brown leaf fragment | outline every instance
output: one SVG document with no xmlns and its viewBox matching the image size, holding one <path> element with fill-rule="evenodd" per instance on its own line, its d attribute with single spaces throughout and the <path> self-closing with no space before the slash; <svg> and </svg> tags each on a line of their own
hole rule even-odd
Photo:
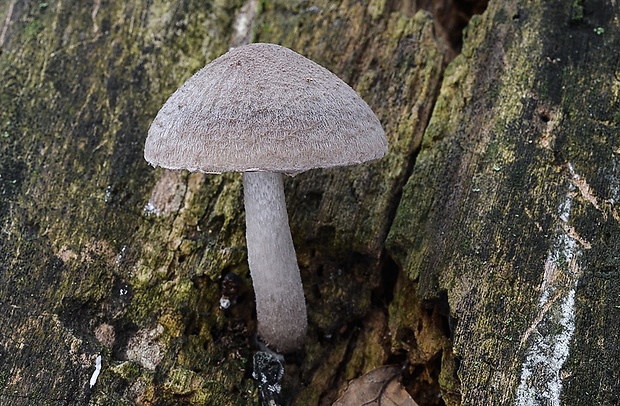
<svg viewBox="0 0 620 406">
<path fill-rule="evenodd" d="M 397 365 L 390 365 L 377 368 L 356 379 L 352 380 L 344 394 L 331 406 L 418 406 L 399 381 L 401 371 L 401 367 Z"/>
</svg>

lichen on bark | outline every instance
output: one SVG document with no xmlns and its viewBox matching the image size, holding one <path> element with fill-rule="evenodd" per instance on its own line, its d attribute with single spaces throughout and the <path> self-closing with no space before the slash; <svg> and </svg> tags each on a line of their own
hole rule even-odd
<svg viewBox="0 0 620 406">
<path fill-rule="evenodd" d="M 600 202 L 614 200 L 617 159 L 613 134 L 617 129 L 618 94 L 614 92 L 614 70 L 603 56 L 617 45 L 611 37 L 599 37 L 587 24 L 609 27 L 608 16 L 596 13 L 573 25 L 569 9 L 556 10 L 548 4 L 533 4 L 524 11 L 518 3 L 495 3 L 468 28 L 463 51 L 447 69 L 439 99 L 425 135 L 423 146 L 405 190 L 387 243 L 395 259 L 419 285 L 421 297 L 432 298 L 446 291 L 456 327 L 454 353 L 461 361 L 460 371 L 462 404 L 517 404 L 547 402 L 608 404 L 614 401 L 612 383 L 588 392 L 587 386 L 597 379 L 613 379 L 606 370 L 589 371 L 582 362 L 585 353 L 606 365 L 617 359 L 613 352 L 598 352 L 595 357 L 590 349 L 596 338 L 587 338 L 595 327 L 598 340 L 614 335 L 617 323 L 607 324 L 611 311 L 609 299 L 617 296 L 618 286 L 603 276 L 600 252 L 615 244 L 617 226 L 615 208 Z M 597 311 L 591 312 L 589 303 L 596 303 Z M 594 286 L 601 290 L 592 296 Z"/>
</svg>

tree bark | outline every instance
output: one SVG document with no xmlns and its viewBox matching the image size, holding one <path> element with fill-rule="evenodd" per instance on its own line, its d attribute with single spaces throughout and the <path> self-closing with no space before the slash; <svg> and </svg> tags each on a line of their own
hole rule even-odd
<svg viewBox="0 0 620 406">
<path fill-rule="evenodd" d="M 619 404 L 620 384 L 618 248 L 620 234 L 618 209 L 620 110 L 618 62 L 618 4 L 604 1 L 592 3 L 528 2 L 492 2 L 484 14 L 469 23 L 462 53 L 454 60 L 445 73 L 440 94 L 412 174 L 407 183 L 388 241 L 389 252 L 414 283 L 422 300 L 447 296 L 454 335 L 454 353 L 458 358 L 462 405 L 532 405 Z"/>
<path fill-rule="evenodd" d="M 407 1 L 148 1 L 40 2 L 9 0 L 0 4 L 0 310 L 0 404 L 14 405 L 49 404 L 248 405 L 257 403 L 259 390 L 251 375 L 255 327 L 253 295 L 247 266 L 241 176 L 193 174 L 150 168 L 142 156 L 148 126 L 165 99 L 193 73 L 231 47 L 252 41 L 281 43 L 327 67 L 356 89 L 378 115 L 388 135 L 390 153 L 380 161 L 358 167 L 307 172 L 285 180 L 288 209 L 308 305 L 309 333 L 304 351 L 286 359 L 282 399 L 298 404 L 332 404 L 352 379 L 389 362 L 404 365 L 402 382 L 418 404 L 617 404 L 620 390 L 618 247 L 618 133 L 620 97 L 618 5 L 613 2 L 580 3 L 494 2 L 468 25 L 461 53 L 445 68 L 455 51 L 448 42 L 455 30 L 435 5 L 436 18 Z M 218 305 L 229 273 L 236 273 L 235 305 L 224 311 Z M 101 373 L 91 387 L 97 354 L 102 356 Z"/>
</svg>

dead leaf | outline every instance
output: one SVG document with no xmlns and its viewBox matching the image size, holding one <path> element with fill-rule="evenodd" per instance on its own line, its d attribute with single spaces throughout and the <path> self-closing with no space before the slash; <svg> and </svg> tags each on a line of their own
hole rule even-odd
<svg viewBox="0 0 620 406">
<path fill-rule="evenodd" d="M 406 391 L 400 382 L 401 367 L 397 365 L 390 365 L 377 368 L 356 379 L 352 380 L 342 397 L 337 400 L 332 406 L 419 406 Z"/>
</svg>

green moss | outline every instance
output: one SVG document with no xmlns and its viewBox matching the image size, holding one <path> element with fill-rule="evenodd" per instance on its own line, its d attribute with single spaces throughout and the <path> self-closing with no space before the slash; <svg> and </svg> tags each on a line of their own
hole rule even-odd
<svg viewBox="0 0 620 406">
<path fill-rule="evenodd" d="M 472 38 L 475 34 L 481 27 L 483 23 L 483 17 L 480 15 L 473 15 L 472 17 L 463 31 L 463 55 L 469 58 L 469 54 L 476 46 L 476 41 L 472 41 Z M 466 52 L 467 49 L 469 52 Z"/>
<path fill-rule="evenodd" d="M 257 393 L 251 381 L 248 381 L 249 385 L 242 383 L 242 379 L 239 379 L 239 395 L 234 395 L 230 393 L 230 387 L 232 379 L 230 374 L 231 370 L 224 365 L 218 372 L 212 371 L 206 374 L 205 373 L 199 374 L 195 372 L 181 368 L 176 368 L 170 371 L 163 385 L 166 391 L 172 399 L 186 399 L 191 401 L 191 404 L 198 405 L 211 405 L 215 404 L 230 405 L 239 405 L 254 404 L 257 400 Z M 237 373 L 231 375 L 240 378 Z"/>
<path fill-rule="evenodd" d="M 137 378 L 141 376 L 143 372 L 143 370 L 141 366 L 135 362 L 129 361 L 124 361 L 112 367 L 111 370 L 114 373 L 119 375 L 123 379 L 129 381 L 133 381 Z"/>
<path fill-rule="evenodd" d="M 579 22 L 583 20 L 584 14 L 582 0 L 572 0 L 570 6 L 570 17 L 573 22 Z"/>
<path fill-rule="evenodd" d="M 25 26 L 24 31 L 24 39 L 27 41 L 35 39 L 39 33 L 43 30 L 43 25 L 41 21 L 37 19 L 33 19 Z"/>
<path fill-rule="evenodd" d="M 438 380 L 442 391 L 442 399 L 447 406 L 457 406 L 461 404 L 461 397 L 460 390 L 461 392 L 460 379 L 458 378 L 459 360 L 453 353 L 451 349 L 446 349 L 442 352 L 441 369 Z"/>
<path fill-rule="evenodd" d="M 174 368 L 168 375 L 167 379 L 164 383 L 164 388 L 173 395 L 186 395 L 195 391 L 204 385 L 204 380 L 199 375 L 194 372 L 180 368 Z"/>
<path fill-rule="evenodd" d="M 368 11 L 372 18 L 376 19 L 383 15 L 384 12 L 386 7 L 386 0 L 371 0 L 368 5 Z"/>
</svg>

